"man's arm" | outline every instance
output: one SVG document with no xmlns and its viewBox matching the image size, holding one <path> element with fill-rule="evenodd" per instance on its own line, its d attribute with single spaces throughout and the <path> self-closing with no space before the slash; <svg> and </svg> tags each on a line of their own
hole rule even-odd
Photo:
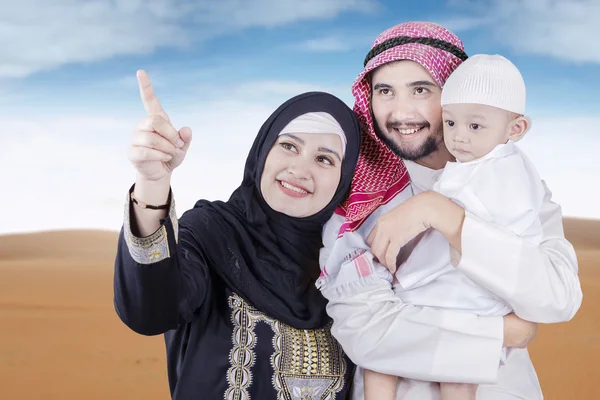
<svg viewBox="0 0 600 400">
<path fill-rule="evenodd" d="M 517 232 L 491 225 L 471 214 L 447 199 L 435 200 L 436 206 L 430 206 L 434 220 L 430 225 L 445 235 L 457 252 L 452 256 L 456 261 L 456 268 L 464 273 L 471 279 L 505 300 L 520 318 L 541 323 L 556 323 L 570 320 L 579 309 L 582 301 L 582 294 L 578 273 L 578 264 L 574 248 L 564 236 L 561 208 L 551 200 L 552 194 L 542 181 L 530 183 L 539 185 L 538 196 L 540 200 L 534 201 L 534 195 L 528 201 L 537 208 L 535 212 L 527 213 L 524 199 L 520 203 L 522 211 L 517 210 L 516 214 L 525 215 L 535 214 L 535 219 L 530 218 L 532 230 L 521 226 Z M 520 182 L 524 185 L 527 181 L 517 180 L 510 188 L 506 187 L 504 194 L 511 192 L 525 192 L 528 188 L 517 188 L 513 185 Z M 496 213 L 497 220 L 512 221 L 506 216 L 502 217 Z M 527 231 L 527 236 L 518 234 Z M 480 196 L 485 192 L 490 191 L 480 191 Z"/>
<path fill-rule="evenodd" d="M 333 320 L 332 333 L 352 361 L 360 367 L 386 374 L 421 380 L 440 382 L 491 383 L 496 381 L 503 341 L 503 317 L 479 317 L 469 314 L 445 311 L 405 304 L 394 295 L 388 282 L 375 277 L 370 277 L 361 282 L 357 282 L 340 287 L 323 289 L 324 296 L 329 300 L 327 311 Z"/>
<path fill-rule="evenodd" d="M 479 317 L 468 314 L 404 304 L 393 292 L 390 282 L 385 277 L 389 272 L 380 264 L 375 262 L 360 232 L 347 232 L 339 238 L 337 234 L 344 218 L 335 214 L 325 227 L 323 240 L 325 247 L 321 254 L 321 264 L 328 273 L 318 280 L 323 294 L 329 301 L 327 310 L 333 321 L 332 332 L 354 363 L 363 368 L 386 374 L 430 381 L 477 383 L 495 382 L 503 345 L 517 345 L 511 336 L 504 338 L 504 321 L 502 317 Z M 534 336 L 534 332 L 519 332 L 523 347 Z M 523 326 L 511 320 L 511 329 Z M 380 213 L 376 212 L 369 218 L 377 218 Z"/>
<path fill-rule="evenodd" d="M 552 323 L 568 321 L 575 315 L 582 303 L 582 292 L 578 275 L 578 265 L 576 255 L 572 246 L 564 237 L 561 208 L 550 200 L 551 194 L 549 190 L 540 214 L 544 236 L 539 246 L 509 233 L 491 228 L 467 213 L 462 230 L 462 253 L 460 261 L 456 268 L 466 274 L 470 278 L 506 300 L 521 318 L 540 323 Z"/>
</svg>

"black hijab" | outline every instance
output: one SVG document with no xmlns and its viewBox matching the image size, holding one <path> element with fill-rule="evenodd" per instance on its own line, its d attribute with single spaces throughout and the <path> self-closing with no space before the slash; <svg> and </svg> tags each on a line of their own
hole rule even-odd
<svg viewBox="0 0 600 400">
<path fill-rule="evenodd" d="M 267 120 L 260 129 L 248 156 L 241 186 L 235 190 L 227 202 L 201 200 L 194 205 L 194 214 L 199 216 L 192 227 L 209 267 L 236 293 L 266 315 L 299 329 L 315 329 L 323 326 L 329 321 L 325 310 L 326 302 L 314 284 L 320 273 L 319 250 L 322 246 L 322 227 L 333 214 L 336 206 L 343 201 L 349 189 L 358 157 L 360 145 L 360 127 L 354 112 L 335 96 L 320 92 L 309 92 L 294 97 L 282 104 Z M 347 142 L 344 159 L 342 163 L 340 183 L 330 203 L 318 213 L 308 217 L 294 218 L 271 209 L 264 200 L 260 192 L 260 182 L 265 160 L 282 129 L 295 118 L 308 112 L 326 112 L 336 119 L 345 133 Z"/>
</svg>

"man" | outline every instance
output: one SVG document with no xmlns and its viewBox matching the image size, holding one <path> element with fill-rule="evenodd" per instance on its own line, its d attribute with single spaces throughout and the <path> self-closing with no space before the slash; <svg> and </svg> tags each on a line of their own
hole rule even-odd
<svg viewBox="0 0 600 400">
<path fill-rule="evenodd" d="M 440 94 L 443 84 L 452 71 L 467 57 L 462 43 L 455 35 L 439 25 L 419 22 L 408 22 L 388 29 L 377 38 L 365 61 L 365 68 L 354 83 L 355 109 L 364 127 L 361 155 L 348 201 L 342 205 L 325 227 L 321 257 L 322 275 L 317 284 L 329 302 L 328 311 L 334 322 L 332 331 L 348 355 L 359 366 L 355 379 L 354 399 L 363 399 L 362 369 L 412 379 L 402 380 L 396 398 L 425 400 L 439 396 L 439 390 L 433 382 L 477 383 L 487 398 L 516 398 L 541 399 L 542 395 L 526 346 L 535 334 L 536 325 L 511 315 L 504 317 L 482 317 L 458 312 L 404 304 L 393 294 L 392 271 L 405 260 L 423 232 L 430 228 L 439 230 L 449 242 L 455 267 L 477 283 L 502 296 L 512 309 L 524 319 L 540 322 L 568 321 L 580 307 L 582 295 L 578 278 L 576 256 L 570 243 L 563 238 L 561 207 L 551 202 L 551 193 L 547 191 L 541 214 L 544 236 L 541 245 L 534 247 L 512 235 L 487 226 L 464 212 L 458 205 L 430 191 L 446 162 L 453 160 L 443 141 Z M 499 367 L 502 347 L 512 348 L 505 365 Z"/>
</svg>

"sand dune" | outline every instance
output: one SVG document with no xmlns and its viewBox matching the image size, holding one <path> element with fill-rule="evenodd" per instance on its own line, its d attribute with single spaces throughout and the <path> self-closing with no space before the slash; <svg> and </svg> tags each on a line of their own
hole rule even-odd
<svg viewBox="0 0 600 400">
<path fill-rule="evenodd" d="M 168 398 L 163 337 L 145 337 L 133 333 L 120 322 L 112 307 L 112 288 L 113 266 L 117 237 L 116 232 L 80 231 L 58 231 L 42 233 L 0 236 L 0 399 L 142 399 L 147 400 Z M 583 307 L 570 323 L 542 326 L 538 336 L 530 348 L 547 400 L 600 399 L 600 371 L 596 365 L 600 359 L 600 263 L 600 221 L 565 219 L 565 233 L 577 249 L 584 296 Z"/>
</svg>

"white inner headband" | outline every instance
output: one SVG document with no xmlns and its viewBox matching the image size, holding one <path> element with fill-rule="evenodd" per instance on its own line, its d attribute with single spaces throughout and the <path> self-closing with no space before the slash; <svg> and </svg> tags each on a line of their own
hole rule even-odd
<svg viewBox="0 0 600 400">
<path fill-rule="evenodd" d="M 337 134 L 342 143 L 342 153 L 345 154 L 346 142 L 347 144 L 346 136 L 339 123 L 329 113 L 323 112 L 310 112 L 297 117 L 288 123 L 282 130 L 279 135 L 294 133 L 323 134 Z"/>
</svg>

